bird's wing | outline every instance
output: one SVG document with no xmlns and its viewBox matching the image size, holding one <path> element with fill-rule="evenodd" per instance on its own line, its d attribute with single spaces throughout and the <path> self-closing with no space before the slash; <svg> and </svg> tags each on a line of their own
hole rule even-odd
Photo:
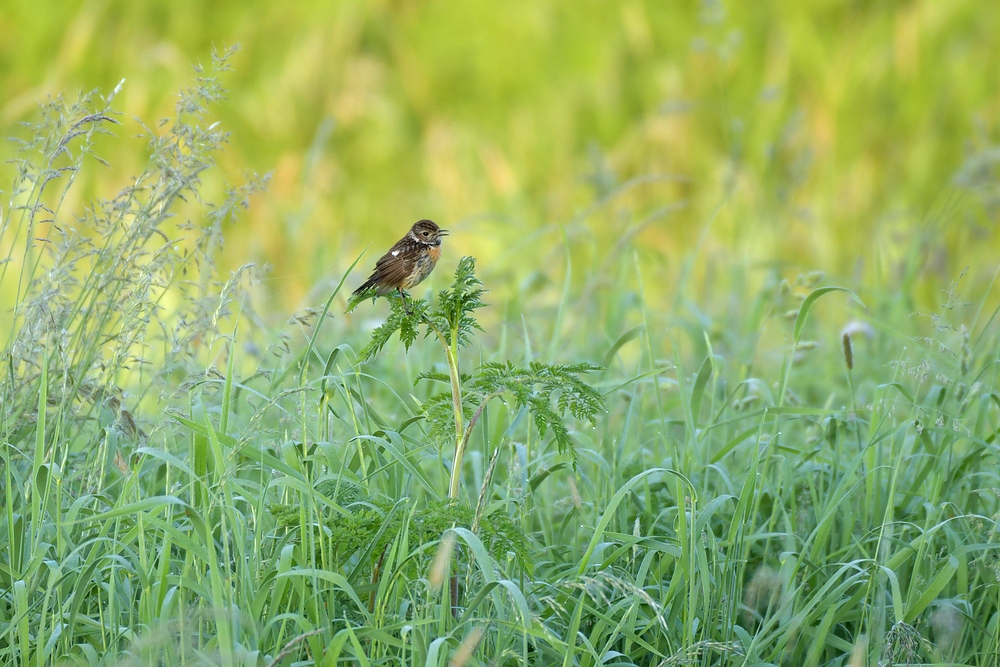
<svg viewBox="0 0 1000 667">
<path fill-rule="evenodd" d="M 372 285 L 377 284 L 390 286 L 390 289 L 403 283 L 412 272 L 418 248 L 413 247 L 414 243 L 405 237 L 398 242 L 384 255 L 376 263 L 375 268 L 369 281 Z"/>
<path fill-rule="evenodd" d="M 380 258 L 376 261 L 376 270 L 386 264 L 390 264 L 413 254 L 414 250 L 413 243 L 407 236 L 398 241 Z"/>
<path fill-rule="evenodd" d="M 412 272 L 414 263 L 412 255 L 402 256 L 393 258 L 377 267 L 375 272 L 378 276 L 377 282 L 383 284 L 393 286 L 401 285 Z"/>
</svg>

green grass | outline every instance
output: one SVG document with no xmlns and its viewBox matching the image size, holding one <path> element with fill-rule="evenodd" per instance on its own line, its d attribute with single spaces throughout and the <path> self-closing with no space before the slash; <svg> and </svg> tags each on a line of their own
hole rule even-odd
<svg viewBox="0 0 1000 667">
<path fill-rule="evenodd" d="M 627 234 L 619 245 L 593 245 L 590 269 L 574 263 L 573 238 L 611 208 L 630 216 L 627 182 L 599 194 L 565 230 L 565 282 L 545 290 L 530 282 L 486 307 L 473 303 L 468 263 L 449 290 L 419 306 L 410 324 L 394 303 L 388 324 L 416 328 L 422 312 L 451 336 L 389 338 L 365 322 L 385 316 L 387 304 L 365 302 L 348 315 L 345 289 L 273 332 L 254 313 L 252 274 L 221 277 L 214 264 L 227 222 L 258 184 L 255 178 L 212 203 L 214 156 L 225 139 L 208 110 L 222 94 L 212 70 L 180 98 L 174 120 L 148 131 L 150 161 L 129 189 L 89 208 L 72 208 L 75 179 L 92 167 L 97 132 L 112 128 L 115 101 L 53 102 L 30 133 L 2 220 L 0 286 L 14 301 L 1 367 L 0 663 L 7 665 L 81 664 L 356 665 L 821 665 L 930 664 L 997 665 L 1000 652 L 998 423 L 1000 350 L 994 283 L 956 281 L 930 313 L 913 312 L 921 273 L 904 269 L 854 294 L 815 273 L 787 274 L 778 267 L 719 262 L 699 244 L 682 257 L 672 303 L 650 287 L 667 269 Z M 469 400 L 496 394 L 461 442 L 473 406 L 441 416 L 454 377 Z M 604 405 L 592 423 L 559 401 L 595 387 Z M 580 363 L 574 383 L 561 389 L 544 370 Z M 713 300 L 695 303 L 698 276 L 711 280 Z M 916 237 L 903 255 L 916 262 L 927 240 Z M 466 449 L 460 475 L 450 471 L 457 445 Z"/>
<path fill-rule="evenodd" d="M 968 159 L 965 183 L 995 202 L 993 153 L 1000 121 L 992 63 L 1000 59 L 1000 4 L 980 0 L 847 2 L 821 0 L 554 2 L 544 0 L 391 2 L 238 1 L 43 0 L 0 3 L 0 131 L 9 136 L 48 95 L 112 89 L 125 78 L 117 108 L 123 111 L 118 139 L 100 141 L 100 153 L 115 166 L 81 173 L 73 206 L 118 190 L 145 166 L 146 152 L 135 117 L 151 124 L 173 113 L 175 91 L 188 80 L 191 62 L 209 63 L 212 46 L 243 44 L 227 83 L 229 101 L 214 112 L 233 137 L 204 187 L 217 196 L 221 175 L 238 182 L 244 169 L 274 173 L 271 186 L 231 231 L 217 261 L 229 271 L 250 261 L 271 266 L 261 303 L 265 315 L 323 301 L 330 276 L 338 276 L 362 250 L 389 247 L 413 221 L 427 216 L 452 229 L 447 261 L 474 254 L 493 292 L 513 299 L 520 280 L 563 282 L 563 223 L 579 279 L 603 247 L 632 234 L 649 271 L 682 258 L 712 219 L 701 257 L 743 265 L 784 262 L 789 276 L 817 269 L 889 292 L 898 287 L 886 277 L 909 251 L 915 232 L 923 239 L 916 265 L 923 271 L 911 310 L 934 309 L 938 294 L 969 264 L 973 283 L 988 282 L 998 246 L 994 218 L 968 205 L 947 212 L 968 217 L 967 224 L 932 224 L 941 214 L 941 195 Z M 653 174 L 672 180 L 638 183 L 580 225 L 569 225 L 598 197 Z M 676 271 L 669 265 L 645 285 L 652 298 L 673 300 Z M 687 296 L 706 304 L 712 300 L 705 263 L 694 263 Z"/>
</svg>

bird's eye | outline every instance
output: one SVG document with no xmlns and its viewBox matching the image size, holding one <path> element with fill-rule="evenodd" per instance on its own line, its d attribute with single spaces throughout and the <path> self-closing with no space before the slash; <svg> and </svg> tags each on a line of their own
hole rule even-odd
<svg viewBox="0 0 1000 667">
<path fill-rule="evenodd" d="M 425 237 L 429 235 L 429 232 L 423 230 L 422 235 L 425 236 Z"/>
</svg>

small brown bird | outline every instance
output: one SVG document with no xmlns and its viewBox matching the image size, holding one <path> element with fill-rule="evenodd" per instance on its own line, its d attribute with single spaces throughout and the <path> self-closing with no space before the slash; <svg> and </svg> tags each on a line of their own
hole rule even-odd
<svg viewBox="0 0 1000 667">
<path fill-rule="evenodd" d="M 377 294 L 384 295 L 394 290 L 398 291 L 402 298 L 404 289 L 412 288 L 422 281 L 431 273 L 440 257 L 442 239 L 448 232 L 438 227 L 433 221 L 424 219 L 415 223 L 405 236 L 393 245 L 391 249 L 376 262 L 375 268 L 370 277 L 351 295 L 358 296 L 373 288 L 377 289 Z"/>
</svg>

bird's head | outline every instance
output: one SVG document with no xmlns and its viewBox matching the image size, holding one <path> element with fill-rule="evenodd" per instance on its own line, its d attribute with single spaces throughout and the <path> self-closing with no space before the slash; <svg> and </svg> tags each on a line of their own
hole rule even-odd
<svg viewBox="0 0 1000 667">
<path fill-rule="evenodd" d="M 413 239 L 420 243 L 428 245 L 440 246 L 442 237 L 448 234 L 447 230 L 440 229 L 437 224 L 430 220 L 425 219 L 419 221 L 414 224 L 409 233 Z"/>
</svg>

